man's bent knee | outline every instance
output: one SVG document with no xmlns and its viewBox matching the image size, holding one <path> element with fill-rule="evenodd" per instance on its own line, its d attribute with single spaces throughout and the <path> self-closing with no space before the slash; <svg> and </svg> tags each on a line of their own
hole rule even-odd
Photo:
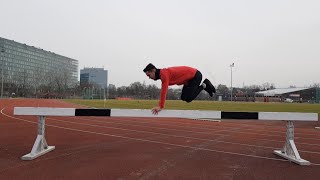
<svg viewBox="0 0 320 180">
<path fill-rule="evenodd" d="M 189 96 L 183 95 L 181 95 L 181 100 L 186 102 L 189 103 L 193 101 L 193 99 L 188 97 Z"/>
<path fill-rule="evenodd" d="M 184 101 L 188 103 L 192 102 L 192 99 L 181 99 Z"/>
</svg>

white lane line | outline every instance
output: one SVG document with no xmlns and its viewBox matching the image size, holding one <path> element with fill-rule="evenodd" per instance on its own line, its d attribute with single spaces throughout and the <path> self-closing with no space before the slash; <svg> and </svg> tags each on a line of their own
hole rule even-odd
<svg viewBox="0 0 320 180">
<path fill-rule="evenodd" d="M 133 117 L 129 117 L 131 118 L 121 119 L 121 121 L 128 122 L 134 122 L 140 124 L 153 124 L 157 122 L 161 122 L 156 124 L 164 125 L 164 126 L 168 125 L 172 126 L 173 125 L 178 125 L 175 127 L 189 127 L 185 125 L 190 125 L 192 128 L 196 128 L 203 129 L 214 130 L 211 128 L 204 128 L 203 125 L 191 123 L 186 123 L 172 122 L 168 123 L 164 122 L 164 124 L 162 120 L 155 120 L 151 118 L 146 121 L 147 120 L 141 120 L 141 118 Z M 242 127 L 241 126 L 247 129 L 247 130 L 258 131 L 267 132 L 265 131 L 277 133 L 282 133 L 287 130 L 286 129 L 285 127 L 286 125 L 284 122 L 283 127 L 279 127 L 282 129 L 278 131 L 262 128 L 248 128 L 246 127 L 258 126 L 260 125 L 241 125 L 240 123 L 238 127 Z M 309 134 L 299 132 L 295 132 L 296 135 L 303 135 L 316 136 L 320 134 L 314 133 L 316 134 L 307 133 Z M 112 119 L 116 119 L 116 117 L 96 117 L 92 116 L 91 118 L 100 119 L 100 120 L 104 118 Z M 227 123 L 222 123 L 222 124 L 211 126 L 214 127 L 218 127 L 223 125 L 223 126 Z M 221 131 L 229 131 L 231 130 L 225 129 L 221 129 Z M 234 127 L 227 126 L 227 128 L 232 128 Z M 183 119 L 186 121 L 187 121 L 191 119 Z M 75 117 L 69 117 L 72 118 L 77 118 Z M 201 126 L 203 127 L 198 127 L 198 125 Z M 180 125 L 184 125 L 185 126 L 182 126 Z M 297 128 L 296 128 L 294 129 L 299 129 Z M 256 134 L 261 134 L 259 133 L 258 133 Z M 138 119 L 136 120 L 133 119 Z M 151 122 L 148 121 L 153 121 Z"/>
<path fill-rule="evenodd" d="M 157 124 L 165 125 L 169 125 L 169 124 L 165 122 L 169 122 L 170 124 L 170 125 L 174 124 L 178 125 L 182 125 L 187 126 L 185 125 L 190 125 L 193 127 L 204 129 L 211 129 L 209 128 L 197 127 L 197 125 L 204 126 L 202 125 L 193 123 L 171 122 L 167 121 L 169 120 L 164 121 L 160 120 L 156 120 L 152 118 L 149 118 L 147 121 L 142 118 L 133 117 L 129 117 L 131 118 L 127 120 L 121 119 L 121 121 L 134 122 L 142 124 L 152 124 L 153 121 L 154 122 L 161 122 Z M 250 125 L 248 124 L 238 124 L 238 126 L 242 126 L 246 128 L 247 130 L 259 131 L 266 132 L 264 131 L 279 133 L 280 132 L 286 131 L 285 127 L 286 125 L 287 124 L 283 123 L 283 127 L 276 127 L 278 128 L 282 128 L 278 131 L 272 130 L 264 128 L 256 128 L 257 125 L 258 126 L 267 126 L 263 124 Z M 308 134 L 301 132 L 295 132 L 296 135 L 305 135 L 316 136 L 320 134 L 314 133 L 315 134 L 308 133 Z M 105 118 L 107 117 L 91 117 L 97 119 Z M 276 125 L 268 125 L 270 126 L 269 128 L 273 127 L 274 130 L 275 126 Z M 224 122 L 223 125 L 224 125 L 228 124 Z M 135 121 L 134 119 L 136 119 L 140 121 Z M 186 121 L 191 119 L 184 119 Z M 218 127 L 215 125 L 211 127 Z M 229 128 L 231 126 L 225 126 Z M 256 127 L 254 128 L 252 128 L 254 126 Z M 250 128 L 248 128 L 246 127 L 252 127 Z M 134 120 L 130 120 L 130 119 L 132 119 Z M 227 130 L 226 130 L 224 131 L 229 131 Z M 300 127 L 296 128 L 297 129 Z M 108 118 L 110 118 L 109 116 Z M 150 122 L 151 120 L 152 122 Z M 221 126 L 220 124 L 219 126 Z"/>
<path fill-rule="evenodd" d="M 151 134 L 164 136 L 171 137 L 181 138 L 199 140 L 208 141 L 222 143 L 228 144 L 245 146 L 262 148 L 269 149 L 277 149 L 280 147 L 274 147 L 257 145 L 253 145 L 249 144 L 232 142 L 228 141 L 215 140 L 203 138 L 199 138 L 188 136 L 175 135 L 160 133 L 153 132 L 147 131 L 136 130 L 121 128 L 106 126 L 98 125 L 83 123 L 73 122 L 64 120 L 60 120 L 52 118 L 47 118 L 55 121 L 53 122 L 57 121 L 66 123 L 82 125 L 86 126 L 97 127 L 102 128 L 119 130 L 126 131 L 141 133 Z M 303 152 L 315 154 L 320 154 L 320 152 L 315 152 L 309 151 L 299 150 L 299 152 Z"/>
<path fill-rule="evenodd" d="M 90 119 L 89 121 L 93 121 L 98 122 L 109 124 L 116 124 L 129 126 L 138 127 L 149 127 L 151 126 L 140 125 L 123 123 L 115 122 L 114 121 L 110 122 L 110 121 L 108 122 L 104 120 L 92 120 Z M 282 132 L 278 132 L 284 135 L 273 135 L 257 133 L 243 132 L 239 132 L 239 134 L 262 135 L 260 136 L 273 137 L 284 138 L 286 129 Z M 215 133 L 228 132 L 234 132 L 234 128 L 233 130 L 218 130 L 210 128 L 203 128 L 189 127 L 193 129 L 210 130 Z M 179 131 L 184 132 L 191 132 L 201 134 L 208 134 L 207 132 L 191 131 L 182 130 L 178 129 L 166 128 L 152 127 L 155 129 L 162 129 Z M 305 140 L 303 139 L 310 140 L 320 141 L 320 137 L 318 138 L 311 138 L 295 137 L 295 139 L 298 139 Z M 89 118 L 83 118 L 65 117 L 67 118 L 84 120 L 88 121 L 88 119 Z M 183 127 L 185 128 L 187 126 L 175 126 L 177 125 L 172 126 L 168 124 L 168 125 L 165 126 L 175 127 L 179 127 L 179 128 Z M 110 120 L 108 119 L 114 120 L 118 118 L 109 117 L 105 120 Z M 244 127 L 240 127 L 236 129 L 243 128 Z M 134 121 L 129 121 L 132 122 L 136 122 Z M 219 135 L 221 134 L 216 134 Z M 272 141 L 274 140 L 269 140 Z M 91 116 L 90 118 L 92 118 Z M 119 121 L 118 119 L 117 121 Z M 264 140 L 266 140 L 265 138 Z M 277 142 L 279 142 L 278 140 Z"/>
<path fill-rule="evenodd" d="M 90 119 L 90 120 L 82 118 L 78 118 L 76 119 L 72 117 L 65 117 L 65 119 L 70 118 L 75 120 L 79 119 L 83 121 L 99 122 L 107 124 L 120 125 L 130 126 L 135 127 L 143 127 L 141 128 L 151 127 L 149 126 L 139 125 L 122 123 L 114 122 L 116 121 L 109 122 L 105 121 L 112 119 L 112 120 L 116 120 L 118 118 L 110 118 L 103 120 L 94 120 Z M 171 130 L 179 132 L 183 132 L 190 133 L 199 134 L 218 135 L 232 136 L 233 135 L 217 134 L 212 134 L 208 132 L 190 131 L 183 130 L 177 129 L 167 128 L 163 128 L 153 127 L 154 129 L 165 130 Z M 279 143 L 283 143 L 285 139 L 285 135 L 283 135 L 283 141 L 279 141 L 262 138 L 256 138 L 248 137 L 248 139 L 258 139 L 262 141 L 275 142 Z M 308 143 L 296 142 L 296 144 L 314 146 L 320 146 L 320 144 L 314 144 Z M 233 130 L 240 129 L 242 128 L 237 128 Z M 301 139 L 298 137 L 296 137 L 296 139 Z M 184 126 L 177 126 L 180 127 L 186 127 Z M 213 130 L 215 129 L 211 129 L 209 130 Z M 90 118 L 92 118 L 91 116 Z M 134 122 L 133 120 L 132 122 Z M 216 130 L 215 132 L 217 132 Z M 261 135 L 260 133 L 259 135 Z M 219 130 L 218 131 L 219 133 Z"/>
</svg>

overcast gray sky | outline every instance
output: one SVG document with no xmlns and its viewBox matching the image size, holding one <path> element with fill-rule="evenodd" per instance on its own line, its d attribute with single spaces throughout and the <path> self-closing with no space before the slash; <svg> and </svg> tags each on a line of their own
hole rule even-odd
<svg viewBox="0 0 320 180">
<path fill-rule="evenodd" d="M 88 67 L 103 67 L 109 71 L 109 83 L 114 84 L 118 87 L 123 85 L 127 86 L 136 81 L 159 85 L 160 83 L 148 79 L 141 70 L 150 62 L 154 63 L 158 68 L 182 65 L 192 66 L 197 68 L 216 85 L 223 84 L 230 86 L 230 81 L 231 74 L 229 64 L 235 63 L 233 70 L 233 85 L 240 87 L 244 85 L 261 85 L 266 82 L 273 83 L 278 87 L 286 87 L 293 85 L 300 87 L 307 86 L 320 82 L 320 0 L 314 0 L 188 0 L 0 0 L 0 36 L 9 39 L 37 47 L 79 60 L 79 68 Z"/>
</svg>

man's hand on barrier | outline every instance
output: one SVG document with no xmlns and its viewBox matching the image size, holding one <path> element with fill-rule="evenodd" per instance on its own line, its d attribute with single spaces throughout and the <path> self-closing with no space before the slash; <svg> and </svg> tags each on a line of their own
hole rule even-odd
<svg viewBox="0 0 320 180">
<path fill-rule="evenodd" d="M 162 110 L 162 108 L 158 106 L 157 106 L 153 108 L 152 111 L 153 114 L 156 115 Z"/>
</svg>

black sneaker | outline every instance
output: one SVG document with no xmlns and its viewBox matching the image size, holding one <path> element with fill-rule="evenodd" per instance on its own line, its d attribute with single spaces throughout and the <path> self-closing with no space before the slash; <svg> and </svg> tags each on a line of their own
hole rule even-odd
<svg viewBox="0 0 320 180">
<path fill-rule="evenodd" d="M 216 93 L 216 89 L 215 88 L 208 79 L 206 79 L 202 82 L 206 84 L 206 88 L 204 90 L 208 92 L 211 97 L 213 96 L 213 93 Z"/>
</svg>

